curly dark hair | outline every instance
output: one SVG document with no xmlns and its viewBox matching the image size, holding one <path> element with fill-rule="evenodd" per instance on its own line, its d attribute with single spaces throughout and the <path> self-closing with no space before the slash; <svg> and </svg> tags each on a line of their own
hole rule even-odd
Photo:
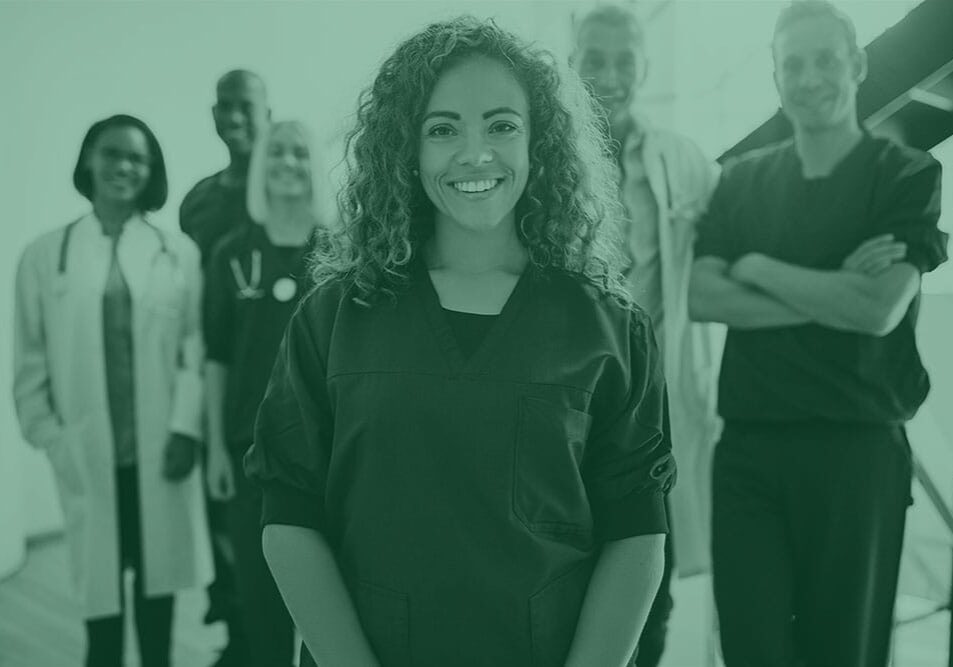
<svg viewBox="0 0 953 667">
<path fill-rule="evenodd" d="M 384 297 L 392 299 L 408 282 L 408 264 L 433 231 L 434 209 L 414 171 L 418 164 L 418 142 L 426 106 L 439 77 L 450 68 L 471 57 L 488 57 L 501 63 L 512 72 L 527 94 L 530 111 L 529 172 L 527 185 L 515 208 L 518 237 L 528 251 L 530 265 L 541 272 L 552 269 L 576 274 L 624 303 L 631 303 L 622 278 L 624 263 L 620 234 L 624 217 L 619 201 L 615 167 L 611 161 L 597 106 L 575 74 L 559 65 L 551 53 L 531 46 L 494 24 L 467 16 L 434 24 L 403 42 L 382 66 L 373 83 L 359 98 L 356 126 L 346 135 L 347 182 L 338 196 L 341 223 L 336 229 L 323 229 L 311 265 L 316 286 L 338 278 L 354 288 L 357 301 L 370 304 Z"/>
</svg>

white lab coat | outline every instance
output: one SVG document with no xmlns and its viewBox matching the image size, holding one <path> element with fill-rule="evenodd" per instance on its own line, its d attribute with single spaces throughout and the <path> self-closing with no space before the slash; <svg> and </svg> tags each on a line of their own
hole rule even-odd
<svg viewBox="0 0 953 667">
<path fill-rule="evenodd" d="M 657 334 L 663 341 L 665 374 L 668 392 L 672 449 L 678 468 L 677 482 L 670 494 L 675 567 L 681 577 L 710 571 L 711 469 L 713 449 L 721 431 L 721 422 L 716 411 L 717 380 L 726 331 L 723 324 L 692 322 L 688 315 L 688 292 L 697 222 L 705 210 L 718 180 L 719 170 L 691 141 L 676 134 L 653 128 L 640 118 L 644 134 L 640 157 L 636 137 L 630 137 L 623 149 L 623 162 L 642 159 L 646 178 L 656 201 L 658 213 L 656 220 L 660 259 L 663 323 Z M 620 195 L 627 206 L 632 189 L 623 182 Z M 626 174 L 637 173 L 636 167 L 626 167 Z M 637 235 L 630 234 L 629 243 L 637 242 Z"/>
<path fill-rule="evenodd" d="M 17 273 L 16 293 L 14 398 L 24 439 L 49 454 L 63 506 L 74 582 L 86 619 L 120 613 L 119 553 L 113 442 L 107 398 L 102 321 L 102 299 L 110 262 L 112 241 L 101 232 L 101 223 L 90 213 L 73 226 L 63 273 L 58 267 L 65 227 L 43 234 L 25 249 Z M 137 216 L 126 222 L 118 244 L 119 263 L 131 291 L 132 305 L 136 426 L 145 595 L 161 595 L 210 582 L 213 572 L 199 466 L 182 482 L 168 482 L 162 475 L 163 453 L 170 430 L 201 438 L 203 409 L 201 367 L 203 354 L 200 327 L 201 273 L 198 248 L 182 233 L 157 229 Z"/>
</svg>

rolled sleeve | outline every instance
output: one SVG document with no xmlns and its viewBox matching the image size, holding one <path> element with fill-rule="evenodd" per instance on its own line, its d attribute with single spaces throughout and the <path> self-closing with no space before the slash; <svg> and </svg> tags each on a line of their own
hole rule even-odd
<svg viewBox="0 0 953 667">
<path fill-rule="evenodd" d="M 618 396 L 625 396 L 624 403 L 612 412 L 613 416 L 603 424 L 594 423 L 592 435 L 588 444 L 583 473 L 592 512 L 596 536 L 599 541 L 615 540 L 633 536 L 668 532 L 664 498 L 674 484 L 676 471 L 669 434 L 666 391 L 659 361 L 659 355 L 647 316 L 633 317 L 629 332 L 627 370 L 623 375 L 626 386 L 605 389 Z"/>
<path fill-rule="evenodd" d="M 279 483 L 269 483 L 262 485 L 262 511 L 261 522 L 262 526 L 270 524 L 290 525 L 308 528 L 321 532 L 325 524 L 322 508 L 323 504 L 320 496 Z"/>
<path fill-rule="evenodd" d="M 202 440 L 204 436 L 203 422 L 204 410 L 204 384 L 202 376 L 196 369 L 184 368 L 177 371 L 175 375 L 172 407 L 169 426 L 170 432 L 186 435 L 197 440 Z"/>
<path fill-rule="evenodd" d="M 244 457 L 244 470 L 249 479 L 261 487 L 263 495 L 262 524 L 281 524 L 301 526 L 321 531 L 325 528 L 324 501 L 333 425 L 326 382 L 325 364 L 315 343 L 313 327 L 305 311 L 306 299 L 291 319 L 280 348 L 264 399 L 259 408 L 255 428 L 254 442 Z"/>
<path fill-rule="evenodd" d="M 941 188 L 942 172 L 940 163 L 928 154 L 921 154 L 920 159 L 906 165 L 897 177 L 895 184 L 888 194 L 881 217 L 879 227 L 907 245 L 905 261 L 915 266 L 921 274 L 932 271 L 947 259 L 948 235 L 937 228 L 941 207 Z"/>
</svg>

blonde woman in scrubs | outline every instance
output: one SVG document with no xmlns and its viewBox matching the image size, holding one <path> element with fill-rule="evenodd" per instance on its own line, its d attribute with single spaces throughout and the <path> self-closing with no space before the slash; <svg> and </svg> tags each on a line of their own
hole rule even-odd
<svg viewBox="0 0 953 667">
<path fill-rule="evenodd" d="M 202 348 L 199 321 L 201 282 L 198 249 L 183 234 L 153 225 L 148 215 L 166 203 L 167 181 L 161 149 L 151 130 L 139 119 L 121 114 L 95 123 L 84 138 L 73 176 L 74 187 L 92 203 L 92 210 L 73 222 L 40 236 L 27 247 L 20 261 L 16 284 L 14 396 L 24 439 L 49 454 L 63 506 L 74 586 L 87 628 L 86 667 L 118 667 L 122 664 L 124 613 L 122 575 L 128 567 L 135 572 L 134 614 L 143 667 L 168 667 L 174 592 L 208 583 L 212 569 L 199 476 L 194 467 L 202 431 Z"/>
<path fill-rule="evenodd" d="M 207 267 L 203 316 L 207 351 L 206 374 L 209 426 L 209 451 L 206 474 L 211 499 L 227 502 L 227 524 L 235 558 L 237 605 L 247 643 L 247 667 L 290 667 L 293 655 L 293 625 L 261 552 L 261 490 L 247 481 L 242 471 L 242 457 L 251 445 L 256 411 L 263 397 L 285 327 L 309 284 L 307 262 L 317 218 L 316 209 L 315 166 L 307 131 L 299 122 L 279 122 L 263 133 L 252 153 L 248 177 L 248 206 L 250 217 L 258 224 L 244 225 L 227 235 L 215 248 Z"/>
</svg>

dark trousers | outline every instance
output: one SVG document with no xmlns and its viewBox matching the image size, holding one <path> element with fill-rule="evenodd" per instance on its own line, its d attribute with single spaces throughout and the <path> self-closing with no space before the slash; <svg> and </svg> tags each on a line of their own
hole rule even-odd
<svg viewBox="0 0 953 667">
<path fill-rule="evenodd" d="M 234 560 L 228 538 L 225 503 L 208 498 L 206 488 L 206 505 L 211 546 L 215 570 L 215 578 L 206 588 L 209 605 L 205 622 L 212 623 L 220 620 L 225 621 L 229 629 L 234 625 L 235 607 Z"/>
<path fill-rule="evenodd" d="M 171 631 L 174 598 L 170 595 L 147 598 L 144 593 L 140 523 L 140 509 L 137 470 L 135 466 L 119 468 L 116 472 L 120 558 L 120 591 L 122 591 L 122 573 L 127 567 L 134 570 L 134 608 L 135 626 L 140 649 L 142 667 L 169 667 L 170 661 Z M 86 621 L 87 643 L 86 667 L 122 667 L 124 644 L 124 611 L 118 615 Z"/>
<path fill-rule="evenodd" d="M 223 621 L 227 630 L 227 644 L 214 667 L 245 667 L 247 654 L 237 607 L 237 596 L 235 578 L 234 550 L 230 540 L 227 517 L 227 503 L 213 500 L 208 496 L 208 489 L 204 488 L 210 540 L 215 572 L 214 580 L 207 586 L 208 608 L 204 618 L 206 624 Z"/>
<path fill-rule="evenodd" d="M 231 448 L 236 495 L 228 504 L 227 515 L 229 534 L 234 550 L 238 616 L 242 625 L 248 667 L 290 667 L 293 661 L 294 643 L 294 628 L 293 623 L 264 558 L 261 539 L 261 517 L 262 495 L 260 489 L 247 480 L 242 470 L 242 457 L 246 447 Z"/>
<path fill-rule="evenodd" d="M 660 662 L 664 651 L 668 624 L 674 605 L 671 593 L 671 583 L 674 561 L 674 553 L 672 535 L 670 532 L 665 538 L 664 564 L 663 575 L 660 586 L 652 605 L 640 638 L 634 661 L 634 667 L 656 667 Z M 667 503 L 666 505 L 670 524 L 671 522 L 671 512 Z"/>
<path fill-rule="evenodd" d="M 719 617 L 723 653 L 727 667 L 881 667 L 887 665 L 906 509 L 910 502 L 912 471 L 910 450 L 902 427 L 852 424 L 745 425 L 728 423 L 715 451 L 713 475 L 713 566 L 715 599 Z"/>
</svg>

